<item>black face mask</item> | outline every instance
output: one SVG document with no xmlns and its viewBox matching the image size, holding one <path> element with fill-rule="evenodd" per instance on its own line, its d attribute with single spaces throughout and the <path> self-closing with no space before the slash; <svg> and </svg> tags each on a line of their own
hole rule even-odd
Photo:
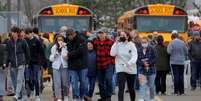
<svg viewBox="0 0 201 101">
<path fill-rule="evenodd" d="M 126 40 L 126 38 L 124 37 L 120 37 L 119 41 L 121 42 L 125 42 Z"/>
</svg>

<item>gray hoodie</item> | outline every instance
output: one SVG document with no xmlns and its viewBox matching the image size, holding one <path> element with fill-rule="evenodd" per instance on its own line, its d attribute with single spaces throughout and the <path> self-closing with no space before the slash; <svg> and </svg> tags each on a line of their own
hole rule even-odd
<svg viewBox="0 0 201 101">
<path fill-rule="evenodd" d="M 187 57 L 188 51 L 186 44 L 181 40 L 176 38 L 177 39 L 172 40 L 169 44 L 167 48 L 167 51 L 170 55 L 170 64 L 183 65 L 184 65 L 184 63 Z"/>
</svg>

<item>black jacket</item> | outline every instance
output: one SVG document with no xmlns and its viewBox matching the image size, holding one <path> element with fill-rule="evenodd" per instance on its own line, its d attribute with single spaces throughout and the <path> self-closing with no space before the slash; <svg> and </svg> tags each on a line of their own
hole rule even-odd
<svg viewBox="0 0 201 101">
<path fill-rule="evenodd" d="M 7 57 L 6 44 L 0 44 L 0 67 L 3 67 L 3 64 L 6 64 Z"/>
<path fill-rule="evenodd" d="M 192 40 L 189 44 L 189 52 L 190 58 L 192 61 L 197 60 L 201 60 L 201 51 L 200 53 L 201 45 L 201 41 Z"/>
<path fill-rule="evenodd" d="M 82 38 L 80 36 L 76 35 L 76 37 L 72 40 L 70 41 L 69 39 L 67 44 L 68 52 L 68 57 L 69 57 L 68 61 L 69 69 L 74 70 L 78 70 L 87 68 L 87 65 L 88 53 L 86 41 Z"/>
<path fill-rule="evenodd" d="M 26 39 L 27 42 L 29 46 L 30 52 L 30 56 L 31 56 L 30 60 L 30 64 L 41 65 L 46 61 L 45 54 L 43 50 L 43 48 L 41 42 L 35 37 L 31 39 Z"/>
<path fill-rule="evenodd" d="M 17 67 L 21 65 L 24 65 L 29 64 L 30 56 L 30 51 L 27 43 L 26 40 L 22 39 L 18 39 L 15 43 L 13 39 L 10 39 L 7 44 L 7 49 L 8 55 L 7 64 L 8 66 L 8 62 L 9 64 L 10 62 L 12 67 Z"/>
</svg>

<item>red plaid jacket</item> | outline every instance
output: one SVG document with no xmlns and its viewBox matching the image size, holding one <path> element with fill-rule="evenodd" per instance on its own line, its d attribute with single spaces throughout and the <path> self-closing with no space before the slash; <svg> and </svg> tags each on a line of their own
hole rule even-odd
<svg viewBox="0 0 201 101">
<path fill-rule="evenodd" d="M 109 39 L 107 39 L 104 41 L 100 41 L 99 39 L 95 39 L 94 43 L 94 47 L 96 51 L 96 61 L 97 69 L 103 69 L 108 68 L 106 67 L 110 64 L 114 64 L 114 57 L 111 57 L 110 55 L 110 51 L 113 44 L 113 41 Z"/>
</svg>

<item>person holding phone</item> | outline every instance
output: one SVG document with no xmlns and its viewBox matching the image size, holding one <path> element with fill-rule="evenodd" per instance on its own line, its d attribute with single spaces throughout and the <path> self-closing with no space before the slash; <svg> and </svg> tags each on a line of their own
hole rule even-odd
<svg viewBox="0 0 201 101">
<path fill-rule="evenodd" d="M 131 37 L 130 37 L 129 33 L 124 32 L 120 32 L 120 34 L 117 39 L 115 43 L 113 45 L 110 52 L 111 56 L 114 56 L 115 58 L 115 69 L 117 73 L 117 78 L 119 90 L 118 95 L 118 101 L 124 101 L 124 96 L 125 82 L 127 81 L 128 88 L 130 95 L 130 97 L 131 101 L 135 101 L 135 87 L 134 87 L 137 71 L 137 69 L 136 64 L 138 55 L 137 54 L 137 50 L 135 44 L 131 41 Z"/>
<path fill-rule="evenodd" d="M 64 37 L 61 35 L 57 35 L 55 40 L 55 44 L 52 48 L 51 50 L 50 61 L 52 62 L 53 74 L 54 90 L 56 98 L 57 96 L 57 101 L 62 101 L 62 96 L 64 96 L 64 101 L 68 101 L 68 76 L 67 78 L 68 65 L 67 61 L 68 59 L 68 55 L 67 55 L 68 53 L 66 45 L 64 42 Z"/>
<path fill-rule="evenodd" d="M 150 98 L 151 100 L 149 101 L 156 101 L 155 95 L 156 97 L 155 82 L 156 71 L 155 66 L 156 58 L 154 49 L 150 46 L 149 47 L 148 39 L 147 37 L 143 37 L 141 41 L 142 47 L 139 49 L 138 54 L 138 62 L 139 66 L 138 71 L 138 76 L 140 84 L 140 88 L 139 93 L 140 97 L 139 101 L 145 101 L 146 97 L 146 85 L 147 83 L 150 88 Z"/>
</svg>

